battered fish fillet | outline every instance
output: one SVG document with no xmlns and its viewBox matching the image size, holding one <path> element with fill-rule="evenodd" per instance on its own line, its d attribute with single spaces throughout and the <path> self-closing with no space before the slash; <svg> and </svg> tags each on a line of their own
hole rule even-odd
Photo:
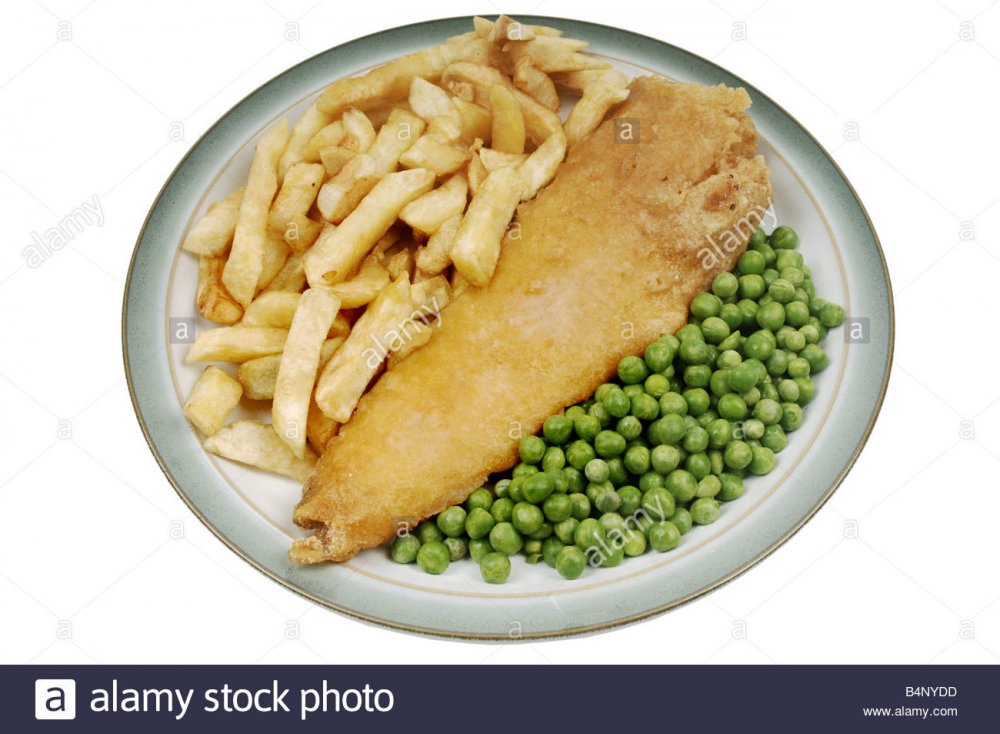
<svg viewBox="0 0 1000 734">
<path fill-rule="evenodd" d="M 329 446 L 293 515 L 297 524 L 317 534 L 295 542 L 289 557 L 298 562 L 341 561 L 391 538 L 398 522 L 422 520 L 469 496 L 492 473 L 514 465 L 520 437 L 539 430 L 545 417 L 586 398 L 612 375 L 621 357 L 640 353 L 663 332 L 672 333 L 685 324 L 690 301 L 721 271 L 731 269 L 770 202 L 768 170 L 756 151 L 756 131 L 745 111 L 751 103 L 745 90 L 675 83 L 648 76 L 632 82 L 629 100 L 596 130 L 574 146 L 554 182 L 518 210 L 519 232 L 506 238 L 495 275 L 488 287 L 468 290 L 442 311 L 440 329 L 427 344 L 385 374 L 360 402 L 356 414 Z"/>
</svg>

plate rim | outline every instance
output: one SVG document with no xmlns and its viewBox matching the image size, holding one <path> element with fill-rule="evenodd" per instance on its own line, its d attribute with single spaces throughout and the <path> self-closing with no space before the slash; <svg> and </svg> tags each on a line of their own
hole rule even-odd
<svg viewBox="0 0 1000 734">
<path fill-rule="evenodd" d="M 785 544 L 825 505 L 847 477 L 867 444 L 884 404 L 893 367 L 895 342 L 895 308 L 891 277 L 880 239 L 868 211 L 850 180 L 833 157 L 811 132 L 781 105 L 737 74 L 706 58 L 672 43 L 644 34 L 610 25 L 566 17 L 518 14 L 518 18 L 531 23 L 572 24 L 595 32 L 639 39 L 724 73 L 749 91 L 753 99 L 765 100 L 798 129 L 834 171 L 863 218 L 863 223 L 874 245 L 884 278 L 888 327 L 883 377 L 871 415 L 851 455 L 816 503 L 783 534 L 766 548 L 725 575 L 686 595 L 657 606 L 615 619 L 558 630 L 523 633 L 515 638 L 501 633 L 478 633 L 437 629 L 385 619 L 340 605 L 298 585 L 269 568 L 241 548 L 207 517 L 181 486 L 158 449 L 140 406 L 134 382 L 128 344 L 129 301 L 141 245 L 151 220 L 163 203 L 166 190 L 200 147 L 234 112 L 273 84 L 334 50 L 346 51 L 353 46 L 362 46 L 383 36 L 401 33 L 405 30 L 465 21 L 470 24 L 474 16 L 453 16 L 429 19 L 376 31 L 327 48 L 306 58 L 263 82 L 232 105 L 200 135 L 169 173 L 156 195 L 137 234 L 123 291 L 121 326 L 123 365 L 131 403 L 144 438 L 161 471 L 183 502 L 209 531 L 232 551 L 258 571 L 287 589 L 320 606 L 376 626 L 438 638 L 485 642 L 558 639 L 610 630 L 651 618 L 681 607 L 724 586 L 753 568 Z"/>
</svg>

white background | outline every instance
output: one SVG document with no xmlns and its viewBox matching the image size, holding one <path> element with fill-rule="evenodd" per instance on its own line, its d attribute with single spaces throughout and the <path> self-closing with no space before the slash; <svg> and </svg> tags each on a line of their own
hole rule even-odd
<svg viewBox="0 0 1000 734">
<path fill-rule="evenodd" d="M 0 315 L 0 662 L 984 662 L 1000 660 L 1000 494 L 1000 382 L 996 377 L 996 283 L 1000 281 L 997 92 L 1000 87 L 1000 9 L 985 0 L 898 2 L 654 2 L 370 3 L 177 0 L 154 2 L 44 0 L 0 5 Z M 163 477 L 136 427 L 120 356 L 120 305 L 127 266 L 137 232 L 162 182 L 196 138 L 244 95 L 289 66 L 333 45 L 391 26 L 436 17 L 501 11 L 584 18 L 647 33 L 713 59 L 775 98 L 817 136 L 843 167 L 869 209 L 884 246 L 896 289 L 897 359 L 882 417 L 854 470 L 826 507 L 790 541 L 754 570 L 704 599 L 645 623 L 583 639 L 486 646 L 410 636 L 362 624 L 312 605 L 266 579 L 225 548 L 190 514 Z M 105 217 L 37 267 L 29 267 L 22 251 L 69 212 L 96 196 Z"/>
</svg>

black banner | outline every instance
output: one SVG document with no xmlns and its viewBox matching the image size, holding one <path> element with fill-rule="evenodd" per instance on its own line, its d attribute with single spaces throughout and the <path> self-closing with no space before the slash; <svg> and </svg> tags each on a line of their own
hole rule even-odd
<svg viewBox="0 0 1000 734">
<path fill-rule="evenodd" d="M 716 732 L 723 727 L 766 727 L 772 731 L 981 732 L 999 731 L 1000 667 L 988 666 L 592 666 L 0 666 L 0 731 L 101 732 L 219 731 L 264 732 L 300 730 L 366 732 L 454 730 L 482 733 L 536 730 L 544 726 L 563 731 L 610 733 L 621 728 L 653 732 L 692 727 L 692 731 Z"/>
</svg>

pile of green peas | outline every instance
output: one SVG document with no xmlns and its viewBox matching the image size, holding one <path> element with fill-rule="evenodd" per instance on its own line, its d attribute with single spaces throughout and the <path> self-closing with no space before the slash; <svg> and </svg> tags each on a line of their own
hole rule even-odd
<svg viewBox="0 0 1000 734">
<path fill-rule="evenodd" d="M 719 273 L 709 290 L 698 294 L 691 303 L 689 322 L 674 335 L 664 334 L 640 356 L 625 356 L 618 365 L 617 380 L 601 385 L 591 398 L 545 420 L 540 433 L 520 440 L 518 465 L 507 476 L 474 491 L 462 505 L 452 506 L 393 541 L 391 557 L 399 563 L 414 563 L 430 574 L 444 573 L 450 563 L 468 556 L 478 564 L 487 583 L 505 583 L 511 572 L 510 557 L 519 553 L 530 563 L 545 562 L 566 579 L 579 578 L 587 567 L 616 567 L 625 557 L 673 550 L 693 526 L 714 523 L 726 504 L 744 494 L 744 478 L 771 473 L 790 433 L 802 425 L 805 407 L 817 394 L 812 378 L 830 362 L 821 346 L 829 330 L 844 322 L 843 308 L 817 296 L 809 269 L 796 249 L 799 237 L 791 227 L 779 226 L 768 236 L 758 228 L 732 272 Z"/>
</svg>

